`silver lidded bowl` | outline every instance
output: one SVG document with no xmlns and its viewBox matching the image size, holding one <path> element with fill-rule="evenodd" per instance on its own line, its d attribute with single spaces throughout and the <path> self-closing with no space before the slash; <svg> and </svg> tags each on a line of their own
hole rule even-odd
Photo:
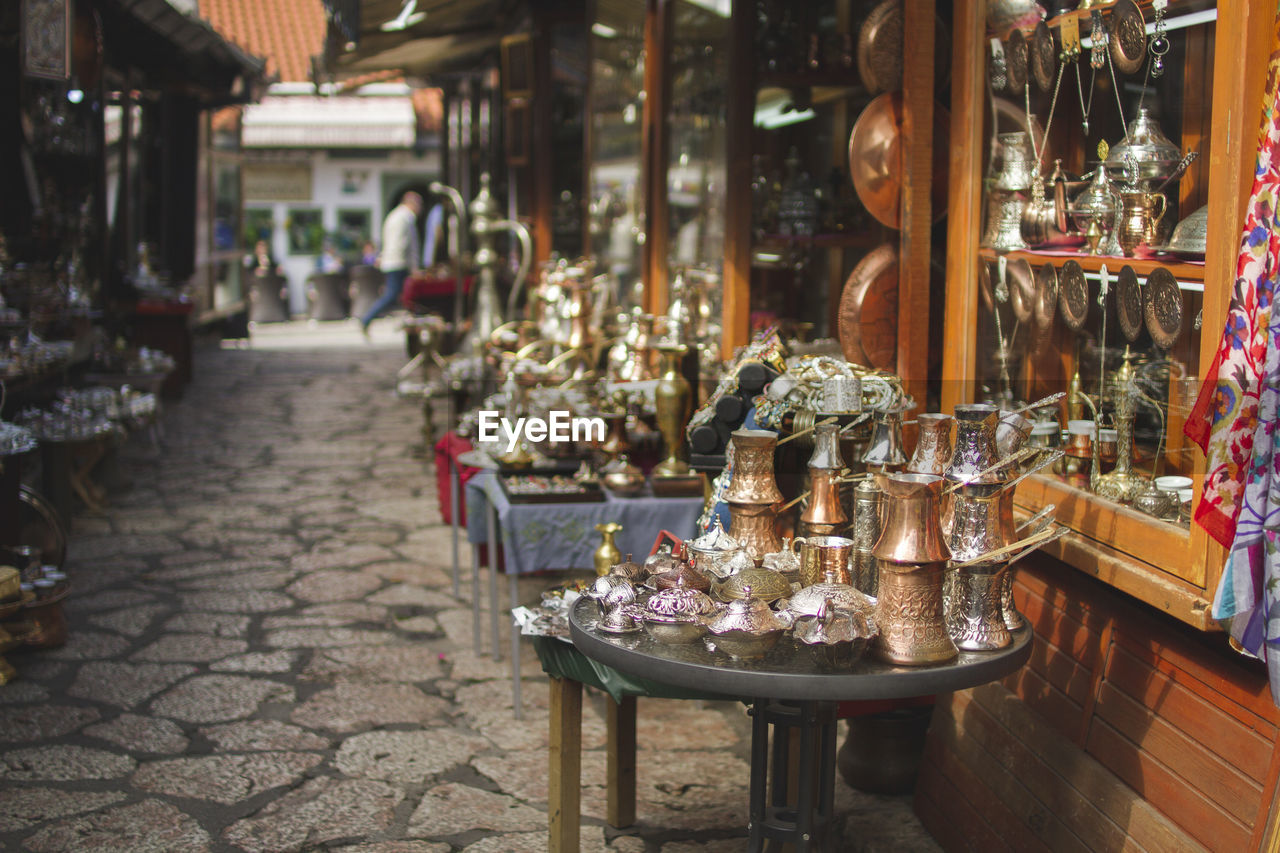
<svg viewBox="0 0 1280 853">
<path fill-rule="evenodd" d="M 647 577 L 678 569 L 682 564 L 681 559 L 673 554 L 669 545 L 663 544 L 658 551 L 646 558 L 643 564 Z"/>
<path fill-rule="evenodd" d="M 791 549 L 791 538 L 785 538 L 779 551 L 764 555 L 762 562 L 763 567 L 777 572 L 790 582 L 794 583 L 799 580 L 799 574 L 801 565 L 799 556 Z"/>
<path fill-rule="evenodd" d="M 694 618 L 714 613 L 719 607 L 710 596 L 700 590 L 686 586 L 681 577 L 679 584 L 670 588 L 658 591 L 651 595 L 644 605 L 645 615 L 667 618 Z"/>
<path fill-rule="evenodd" d="M 619 606 L 610 610 L 595 622 L 597 631 L 609 634 L 622 635 L 635 633 L 641 631 L 641 623 L 636 619 L 637 614 L 634 608 L 630 606 Z"/>
<path fill-rule="evenodd" d="M 632 584 L 641 583 L 649 574 L 643 565 L 633 560 L 631 554 L 627 554 L 626 559 L 611 566 L 608 575 L 620 577 Z"/>
<path fill-rule="evenodd" d="M 793 634 L 798 642 L 807 646 L 820 664 L 842 669 L 850 667 L 862 656 L 870 642 L 878 633 L 878 627 L 874 620 L 874 615 L 842 609 L 834 606 L 830 598 L 826 598 L 819 606 L 816 613 L 797 618 L 793 627 Z"/>
<path fill-rule="evenodd" d="M 1140 189 L 1150 189 L 1174 173 L 1182 156 L 1181 152 L 1163 133 L 1147 107 L 1139 107 L 1136 117 L 1129 123 L 1125 139 L 1111 147 L 1103 164 L 1112 180 L 1122 184 L 1129 184 L 1135 173 Z"/>
<path fill-rule="evenodd" d="M 752 594 L 749 584 L 743 589 L 744 597 L 732 602 L 716 617 L 708 622 L 708 629 L 713 636 L 717 647 L 736 659 L 761 659 L 775 646 L 782 635 L 790 626 L 790 620 L 772 611 L 766 602 Z"/>
<path fill-rule="evenodd" d="M 770 604 L 789 595 L 792 590 L 791 583 L 781 574 L 770 569 L 754 565 L 734 574 L 721 583 L 715 585 L 713 589 L 715 596 L 725 602 L 744 598 L 747 589 L 752 590 L 752 594 Z"/>
<path fill-rule="evenodd" d="M 686 554 L 693 558 L 700 571 L 720 579 L 728 576 L 729 572 L 726 565 L 734 554 L 742 550 L 740 543 L 725 532 L 717 514 L 708 533 L 686 543 Z"/>
<path fill-rule="evenodd" d="M 1183 258 L 1193 260 L 1201 260 L 1205 257 L 1208 225 L 1208 209 L 1206 205 L 1191 213 L 1177 224 L 1168 243 L 1158 250 Z"/>
<path fill-rule="evenodd" d="M 851 585 L 838 582 L 836 572 L 828 569 L 824 574 L 824 581 L 814 584 L 799 591 L 785 603 L 785 609 L 796 619 L 816 616 L 824 605 L 847 611 L 873 616 L 876 608 L 876 600 Z"/>
</svg>

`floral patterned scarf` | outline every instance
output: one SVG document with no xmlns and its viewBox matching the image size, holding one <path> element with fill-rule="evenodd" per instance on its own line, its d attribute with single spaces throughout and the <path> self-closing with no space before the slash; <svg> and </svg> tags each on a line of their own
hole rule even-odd
<svg viewBox="0 0 1280 853">
<path fill-rule="evenodd" d="M 1280 23 L 1278 19 L 1268 71 L 1254 185 L 1249 203 L 1225 332 L 1184 431 L 1205 450 L 1207 464 L 1202 499 L 1196 510 L 1196 521 L 1229 551 L 1213 606 L 1213 616 L 1228 623 L 1231 634 L 1247 652 L 1267 662 L 1274 701 L 1280 706 L 1280 429 L 1280 313 L 1272 310 L 1280 264 L 1280 76 Z"/>
</svg>

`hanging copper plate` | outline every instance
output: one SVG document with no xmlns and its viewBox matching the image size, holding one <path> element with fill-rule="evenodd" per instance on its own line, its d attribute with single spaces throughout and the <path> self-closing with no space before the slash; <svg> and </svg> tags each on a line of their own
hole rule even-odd
<svg viewBox="0 0 1280 853">
<path fill-rule="evenodd" d="M 1034 274 L 1028 261 L 1023 258 L 1015 258 L 1008 263 L 1008 276 L 1010 304 L 1015 318 L 1019 323 L 1026 323 L 1031 321 L 1033 313 L 1035 292 Z"/>
<path fill-rule="evenodd" d="M 858 117 L 850 136 L 848 148 L 850 173 L 855 190 L 861 202 L 877 221 L 889 228 L 901 228 L 901 207 L 903 143 L 902 126 L 904 109 L 901 94 L 887 92 L 874 98 Z M 949 152 L 949 117 L 945 108 L 935 102 L 933 127 L 934 139 L 941 143 L 933 145 L 933 167 L 931 204 L 934 223 L 946 214 Z"/>
<path fill-rule="evenodd" d="M 979 260 L 978 281 L 980 298 L 982 303 L 988 312 L 994 311 L 994 300 L 993 289 L 990 266 L 985 260 Z"/>
<path fill-rule="evenodd" d="M 897 363 L 898 294 L 899 276 L 898 253 L 895 245 L 887 243 L 868 253 L 856 266 L 845 283 L 838 312 L 838 333 L 843 353 L 849 362 L 889 370 L 895 369 Z"/>
<path fill-rule="evenodd" d="M 1149 274 L 1143 291 L 1146 326 L 1154 342 L 1161 348 L 1167 350 L 1175 343 L 1181 332 L 1183 317 L 1183 296 L 1175 277 L 1166 268 L 1158 267 Z"/>
<path fill-rule="evenodd" d="M 1021 94 L 1028 81 L 1028 48 L 1025 38 L 1020 29 L 1014 29 L 1010 34 L 1004 45 L 1008 90 L 1016 94 Z"/>
<path fill-rule="evenodd" d="M 1033 315 L 1036 326 L 1042 329 L 1049 329 L 1052 324 L 1057 311 L 1058 295 L 1058 276 L 1056 268 L 1052 264 L 1046 263 L 1036 273 L 1036 290 L 1033 311 Z"/>
<path fill-rule="evenodd" d="M 1147 42 L 1144 19 L 1141 10 L 1133 0 L 1120 0 L 1111 8 L 1109 48 L 1111 61 L 1116 70 L 1126 74 L 1132 74 L 1140 69 L 1146 56 Z"/>
<path fill-rule="evenodd" d="M 869 94 L 900 91 L 902 87 L 903 53 L 903 23 L 902 0 L 884 0 L 872 10 L 860 27 L 857 48 L 857 65 L 860 77 Z M 942 89 L 950 68 L 950 35 L 941 19 L 935 16 L 935 43 L 934 48 L 935 90 Z"/>
<path fill-rule="evenodd" d="M 1127 340 L 1132 343 L 1137 340 L 1143 325 L 1143 296 L 1135 270 L 1130 265 L 1124 265 L 1118 273 L 1116 285 L 1116 305 L 1118 321 L 1122 332 Z"/>
<path fill-rule="evenodd" d="M 1057 64 L 1057 53 L 1052 32 L 1046 23 L 1042 20 L 1036 26 L 1033 32 L 1029 52 L 1029 61 L 1032 77 L 1040 89 L 1047 92 L 1052 88 Z"/>
<path fill-rule="evenodd" d="M 1065 324 L 1073 331 L 1079 331 L 1084 325 L 1088 316 L 1088 287 L 1082 266 L 1075 260 L 1066 260 L 1059 273 L 1059 307 Z"/>
</svg>

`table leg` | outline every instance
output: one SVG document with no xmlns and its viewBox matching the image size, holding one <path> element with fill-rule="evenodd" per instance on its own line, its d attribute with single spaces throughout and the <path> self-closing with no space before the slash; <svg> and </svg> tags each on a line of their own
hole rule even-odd
<svg viewBox="0 0 1280 853">
<path fill-rule="evenodd" d="M 499 572 L 498 551 L 498 529 L 497 514 L 492 502 L 486 499 L 490 575 L 489 580 L 490 617 L 492 645 L 492 658 L 496 661 L 501 661 L 500 638 L 498 579 Z"/>
<path fill-rule="evenodd" d="M 768 760 L 768 720 L 765 712 L 768 700 L 756 698 L 750 711 L 752 719 L 751 762 L 749 804 L 749 853 L 761 853 L 765 839 L 764 828 L 766 817 L 766 799 Z"/>
<path fill-rule="evenodd" d="M 482 654 L 480 598 L 479 592 L 480 572 L 479 543 L 471 545 L 472 561 L 472 571 L 471 586 L 472 590 L 471 603 L 473 622 L 473 649 L 477 656 Z"/>
<path fill-rule="evenodd" d="M 459 543 L 459 491 L 460 473 L 456 462 L 451 455 L 446 453 L 449 469 L 450 495 L 450 504 L 452 563 L 452 594 L 455 599 L 459 597 L 460 590 Z"/>
<path fill-rule="evenodd" d="M 759 698 L 753 706 L 751 787 L 750 794 L 749 850 L 754 853 L 786 843 L 799 853 L 825 849 L 832 816 L 835 761 L 835 702 L 772 702 Z M 796 736 L 798 774 L 788 784 L 792 734 Z M 766 782 L 772 777 L 772 797 L 766 798 Z M 773 766 L 769 767 L 771 725 L 773 742 Z"/>
<path fill-rule="evenodd" d="M 624 696 L 620 702 L 614 702 L 611 697 L 607 699 L 607 823 L 616 828 L 630 826 L 636 822 L 636 696 Z"/>
<path fill-rule="evenodd" d="M 510 626 L 511 634 L 511 653 L 513 712 L 515 720 L 522 720 L 521 683 L 521 669 L 520 652 L 521 634 L 518 626 L 512 617 Z M 509 586 L 510 609 L 514 610 L 519 604 L 518 575 L 513 572 L 508 572 Z"/>
<path fill-rule="evenodd" d="M 550 677 L 549 728 L 549 800 L 548 805 L 549 839 L 548 848 L 551 853 L 575 853 L 579 850 L 581 774 L 581 728 L 582 684 L 575 680 Z"/>
</svg>

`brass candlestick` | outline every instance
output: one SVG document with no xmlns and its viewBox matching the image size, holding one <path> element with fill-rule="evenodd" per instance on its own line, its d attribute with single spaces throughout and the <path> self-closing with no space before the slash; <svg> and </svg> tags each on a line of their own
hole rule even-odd
<svg viewBox="0 0 1280 853">
<path fill-rule="evenodd" d="M 689 383 L 680 373 L 680 360 L 687 351 L 687 347 L 680 344 L 665 344 L 658 347 L 663 360 L 663 372 L 655 391 L 655 404 L 659 429 L 663 437 L 667 454 L 666 458 L 653 468 L 653 474 L 655 478 L 688 476 L 690 472 L 683 434 L 691 412 L 691 389 Z"/>
</svg>

